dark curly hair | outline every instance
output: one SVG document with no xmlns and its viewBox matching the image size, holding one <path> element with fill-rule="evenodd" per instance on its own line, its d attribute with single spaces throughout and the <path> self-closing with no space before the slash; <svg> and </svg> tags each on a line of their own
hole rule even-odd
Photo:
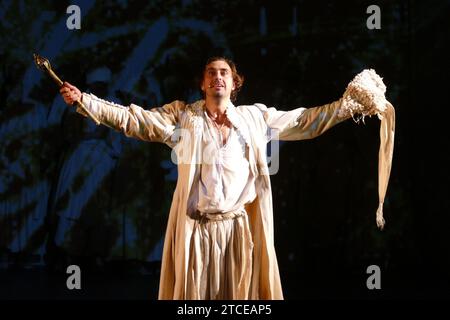
<svg viewBox="0 0 450 320">
<path fill-rule="evenodd" d="M 204 74 L 206 70 L 206 66 L 215 61 L 222 61 L 226 62 L 229 66 L 232 72 L 233 82 L 234 80 L 235 89 L 231 92 L 231 96 L 230 98 L 232 102 L 236 101 L 237 93 L 239 92 L 243 85 L 244 81 L 244 76 L 238 73 L 236 65 L 233 61 L 229 59 L 222 56 L 216 56 L 209 58 L 206 62 L 203 68 L 200 80 L 200 87 L 202 83 L 204 78 Z M 204 93 L 202 90 L 202 94 L 204 95 Z"/>
</svg>

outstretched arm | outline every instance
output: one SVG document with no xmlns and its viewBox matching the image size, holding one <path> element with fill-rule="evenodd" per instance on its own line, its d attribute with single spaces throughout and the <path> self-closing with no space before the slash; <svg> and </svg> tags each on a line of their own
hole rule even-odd
<svg viewBox="0 0 450 320">
<path fill-rule="evenodd" d="M 256 104 L 258 108 L 262 111 L 267 127 L 276 130 L 280 140 L 295 140 L 310 139 L 318 136 L 324 133 L 328 129 L 341 122 L 352 117 L 357 117 L 356 121 L 366 116 L 377 115 L 382 120 L 385 114 L 390 114 L 389 109 L 389 105 L 385 97 L 386 88 L 381 77 L 379 77 L 373 69 L 367 69 L 356 75 L 354 79 L 348 85 L 341 99 L 322 106 L 307 109 L 303 108 L 299 108 L 289 111 L 279 111 L 274 108 L 268 108 L 263 105 Z"/>
<path fill-rule="evenodd" d="M 180 111 L 184 108 L 185 104 L 180 101 L 175 101 L 160 107 L 147 110 L 133 104 L 127 107 L 101 99 L 92 94 L 83 93 L 77 88 L 69 83 L 65 82 L 60 91 L 65 102 L 70 105 L 75 101 L 79 99 L 83 102 L 90 112 L 94 114 L 99 119 L 101 123 L 124 133 L 127 137 L 131 137 L 147 141 L 161 142 L 170 144 L 170 138 L 173 133 L 178 120 Z M 86 116 L 82 109 L 77 108 L 77 112 Z"/>
<path fill-rule="evenodd" d="M 280 140 L 301 140 L 314 138 L 322 134 L 329 129 L 339 123 L 351 117 L 347 116 L 339 117 L 339 111 L 342 103 L 342 99 L 340 99 L 331 103 L 316 107 L 310 108 L 299 108 L 288 111 L 281 111 L 274 108 L 268 108 L 264 105 L 260 104 L 256 104 L 262 113 L 266 123 L 269 129 L 275 130 L 276 134 Z"/>
</svg>

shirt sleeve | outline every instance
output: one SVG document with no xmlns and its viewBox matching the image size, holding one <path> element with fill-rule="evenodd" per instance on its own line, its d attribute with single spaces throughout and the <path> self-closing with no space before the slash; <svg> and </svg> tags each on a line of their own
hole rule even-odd
<svg viewBox="0 0 450 320">
<path fill-rule="evenodd" d="M 125 136 L 142 140 L 170 144 L 170 139 L 178 122 L 181 109 L 185 108 L 185 103 L 181 101 L 175 101 L 166 105 L 148 110 L 133 104 L 127 107 L 101 99 L 92 94 L 83 93 L 82 101 L 87 108 L 98 118 L 101 123 L 125 134 Z M 79 106 L 76 111 L 86 117 L 87 115 Z"/>
<path fill-rule="evenodd" d="M 262 113 L 268 130 L 271 134 L 268 134 L 270 140 L 272 139 L 285 140 L 289 141 L 311 139 L 319 136 L 332 127 L 341 122 L 351 117 L 349 116 L 339 116 L 339 110 L 343 99 L 338 100 L 321 106 L 309 108 L 298 108 L 288 111 L 282 111 L 272 107 L 268 108 L 262 104 L 255 104 Z"/>
</svg>

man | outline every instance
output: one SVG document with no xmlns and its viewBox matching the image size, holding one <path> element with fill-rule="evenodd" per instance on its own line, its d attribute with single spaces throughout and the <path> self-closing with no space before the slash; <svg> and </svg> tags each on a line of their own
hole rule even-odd
<svg viewBox="0 0 450 320">
<path fill-rule="evenodd" d="M 93 95 L 87 95 L 66 82 L 60 91 L 66 103 L 71 104 L 80 98 L 89 109 L 104 124 L 121 131 L 127 136 L 145 140 L 165 143 L 175 150 L 178 162 L 178 181 L 170 211 L 163 253 L 159 293 L 159 299 L 282 299 L 283 297 L 273 239 L 273 220 L 271 188 L 266 157 L 266 145 L 273 135 L 268 133 L 272 130 L 277 138 L 283 140 L 299 140 L 317 137 L 333 126 L 352 116 L 349 112 L 342 112 L 344 98 L 324 106 L 306 109 L 301 107 L 290 111 L 281 111 L 258 104 L 236 107 L 231 103 L 244 80 L 238 73 L 234 62 L 222 57 L 210 58 L 205 66 L 201 86 L 205 99 L 189 104 L 179 101 L 175 101 L 162 107 L 146 110 L 132 104 L 128 108 L 102 100 Z"/>
</svg>

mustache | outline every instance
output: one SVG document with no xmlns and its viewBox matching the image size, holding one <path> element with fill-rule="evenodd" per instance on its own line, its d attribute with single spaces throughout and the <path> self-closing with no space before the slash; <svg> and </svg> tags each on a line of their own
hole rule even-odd
<svg viewBox="0 0 450 320">
<path fill-rule="evenodd" d="M 217 80 L 215 81 L 211 83 L 210 83 L 208 87 L 211 88 L 212 88 L 217 85 L 225 86 L 226 85 L 222 82 Z"/>
</svg>

